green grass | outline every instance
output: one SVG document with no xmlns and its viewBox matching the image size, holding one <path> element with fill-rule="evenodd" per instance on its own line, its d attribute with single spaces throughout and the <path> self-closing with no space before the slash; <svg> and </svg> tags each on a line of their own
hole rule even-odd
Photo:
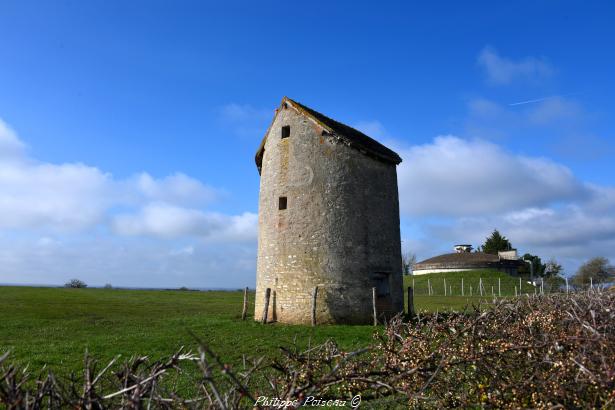
<svg viewBox="0 0 615 410">
<path fill-rule="evenodd" d="M 197 344 L 191 333 L 195 334 L 204 341 L 227 362 L 240 363 L 243 354 L 254 357 L 279 355 L 279 346 L 290 346 L 295 338 L 300 346 L 319 343 L 333 337 L 344 350 L 368 345 L 373 339 L 374 326 L 333 325 L 312 327 L 276 324 L 264 326 L 252 320 L 253 304 L 249 308 L 249 320 L 240 321 L 243 292 L 220 292 L 96 289 L 75 289 L 20 287 L 0 287 L 0 353 L 10 349 L 13 360 L 21 364 L 30 364 L 31 368 L 38 369 L 47 364 L 57 372 L 66 373 L 80 368 L 85 349 L 103 362 L 119 354 L 126 358 L 132 355 L 146 355 L 158 359 L 173 352 L 183 345 L 193 349 Z M 465 305 L 479 302 L 480 297 L 442 296 L 441 285 L 443 274 L 429 275 L 436 294 L 426 297 L 427 276 L 415 276 L 415 307 L 420 310 L 461 310 Z M 463 272 L 465 284 L 478 283 L 478 274 Z M 516 279 L 502 276 L 502 286 L 510 296 L 510 285 Z M 453 291 L 456 296 L 456 274 L 447 274 L 447 283 L 453 284 Z M 411 285 L 412 277 L 405 277 L 405 286 Z M 495 279 L 484 279 L 486 285 Z M 492 275 L 482 272 L 483 278 Z"/>
<path fill-rule="evenodd" d="M 333 337 L 345 350 L 371 343 L 374 328 L 370 326 L 293 326 L 276 324 L 264 326 L 253 321 L 251 310 L 249 320 L 240 321 L 243 292 L 212 292 L 133 290 L 76 289 L 17 287 L 0 287 L 0 353 L 11 349 L 13 359 L 20 364 L 30 363 L 31 368 L 37 369 L 47 364 L 56 371 L 67 372 L 80 369 L 85 349 L 101 360 L 108 360 L 120 353 L 125 357 L 133 355 L 147 355 L 156 359 L 176 351 L 181 345 L 195 348 L 197 344 L 190 331 L 209 344 L 227 362 L 240 363 L 243 354 L 254 357 L 277 354 L 280 346 L 289 346 L 296 337 L 300 345 L 315 344 Z"/>
</svg>

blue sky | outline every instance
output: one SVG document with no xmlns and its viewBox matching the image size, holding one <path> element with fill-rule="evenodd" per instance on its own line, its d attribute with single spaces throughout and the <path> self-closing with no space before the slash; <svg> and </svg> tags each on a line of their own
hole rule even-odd
<svg viewBox="0 0 615 410">
<path fill-rule="evenodd" d="M 405 163 L 399 168 L 403 246 L 423 258 L 446 251 L 456 242 L 479 243 L 494 227 L 501 229 L 519 249 L 562 261 L 570 274 L 585 259 L 599 254 L 615 259 L 615 176 L 614 91 L 615 51 L 614 7 L 607 2 L 531 1 L 506 4 L 491 2 L 433 2 L 419 6 L 403 2 L 241 2 L 8 2 L 0 3 L 0 252 L 0 283 L 61 283 L 75 275 L 94 285 L 236 287 L 254 284 L 258 177 L 252 157 L 281 98 L 286 95 L 365 132 L 399 151 Z"/>
</svg>

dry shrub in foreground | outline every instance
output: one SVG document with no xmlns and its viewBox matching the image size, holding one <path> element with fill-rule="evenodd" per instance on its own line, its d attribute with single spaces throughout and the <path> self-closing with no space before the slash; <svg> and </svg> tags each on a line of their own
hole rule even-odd
<svg viewBox="0 0 615 410">
<path fill-rule="evenodd" d="M 86 355 L 83 375 L 60 381 L 50 373 L 32 375 L 29 371 L 6 364 L 7 356 L 0 357 L 0 402 L 12 409 L 58 408 L 63 407 L 95 409 L 114 408 L 247 408 L 285 403 L 290 408 L 312 400 L 343 400 L 350 407 L 350 398 L 360 393 L 364 407 L 469 408 L 615 408 L 615 292 L 595 292 L 501 300 L 489 306 L 462 313 L 421 315 L 407 324 L 395 319 L 382 333 L 376 333 L 373 346 L 354 352 L 341 352 L 333 341 L 305 350 L 293 346 L 283 349 L 282 358 L 272 361 L 263 359 L 253 360 L 235 369 L 224 363 L 201 342 L 198 353 L 180 351 L 164 361 L 151 362 L 145 358 L 134 358 L 121 366 L 113 362 L 101 369 Z M 190 397 L 180 397 L 180 391 L 190 391 Z"/>
<path fill-rule="evenodd" d="M 395 382 L 396 389 L 406 393 L 411 403 L 421 407 L 466 407 L 483 406 L 495 408 L 615 408 L 615 293 L 596 292 L 523 298 L 513 301 L 499 301 L 490 309 L 470 315 L 464 314 L 452 314 L 439 318 L 433 316 L 419 320 L 419 325 L 396 322 L 389 326 L 380 341 L 379 349 L 390 372 L 398 372 L 405 375 Z"/>
</svg>

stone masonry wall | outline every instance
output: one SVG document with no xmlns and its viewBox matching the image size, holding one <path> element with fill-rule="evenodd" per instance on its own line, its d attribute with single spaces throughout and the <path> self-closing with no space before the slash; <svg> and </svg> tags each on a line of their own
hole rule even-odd
<svg viewBox="0 0 615 410">
<path fill-rule="evenodd" d="M 314 286 L 318 286 L 317 319 L 318 323 L 370 323 L 372 315 L 371 288 L 375 286 L 374 275 L 379 272 L 390 273 L 390 297 L 379 299 L 379 311 L 390 315 L 403 309 L 403 303 L 397 181 L 395 165 L 379 161 L 367 156 L 331 135 L 324 135 L 319 125 L 290 106 L 280 109 L 266 141 L 261 174 L 259 205 L 259 230 L 255 319 L 261 319 L 264 294 L 267 287 L 272 289 L 269 319 L 285 323 L 309 323 L 311 316 L 311 300 Z M 278 210 L 280 196 L 287 196 L 287 210 Z M 281 128 L 290 125 L 290 137 L 281 139 Z"/>
</svg>

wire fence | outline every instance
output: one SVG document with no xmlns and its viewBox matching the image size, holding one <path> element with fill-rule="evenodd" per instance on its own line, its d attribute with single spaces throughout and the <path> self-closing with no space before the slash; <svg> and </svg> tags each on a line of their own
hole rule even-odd
<svg viewBox="0 0 615 410">
<path fill-rule="evenodd" d="M 571 291 L 567 283 L 556 282 L 539 278 L 532 281 L 526 278 L 516 277 L 497 277 L 486 275 L 477 277 L 473 276 L 467 277 L 458 275 L 447 277 L 418 277 L 409 276 L 405 281 L 405 286 L 411 286 L 415 296 L 439 296 L 488 297 L 503 297 L 544 294 Z"/>
</svg>

